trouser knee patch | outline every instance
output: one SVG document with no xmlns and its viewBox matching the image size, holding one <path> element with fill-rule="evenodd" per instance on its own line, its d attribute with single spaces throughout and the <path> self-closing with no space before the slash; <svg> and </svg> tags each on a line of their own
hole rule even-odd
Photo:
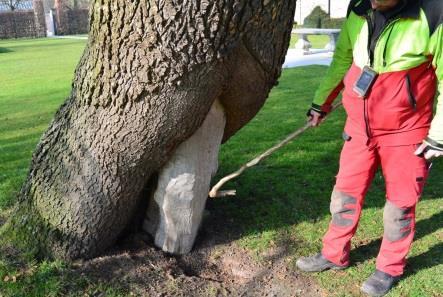
<svg viewBox="0 0 443 297">
<path fill-rule="evenodd" d="M 411 227 L 412 219 L 410 215 L 413 207 L 402 208 L 398 207 L 391 202 L 387 201 L 385 205 L 383 217 L 384 225 L 384 237 L 392 242 L 401 240 L 407 237 L 412 231 L 412 225 Z"/>
<path fill-rule="evenodd" d="M 335 190 L 334 190 L 331 197 L 330 211 L 332 215 L 332 224 L 343 227 L 352 226 L 355 220 L 346 217 L 343 215 L 351 215 L 355 214 L 356 210 L 349 206 L 355 206 L 357 202 L 357 199 L 345 193 Z"/>
</svg>

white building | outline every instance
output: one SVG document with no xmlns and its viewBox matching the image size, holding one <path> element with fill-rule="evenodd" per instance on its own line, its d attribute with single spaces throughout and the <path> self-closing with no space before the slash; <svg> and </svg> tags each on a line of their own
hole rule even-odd
<svg viewBox="0 0 443 297">
<path fill-rule="evenodd" d="M 341 18 L 346 16 L 349 0 L 298 0 L 297 3 L 294 20 L 299 24 L 303 24 L 304 19 L 307 17 L 316 6 L 320 6 L 324 11 L 328 12 L 328 6 L 330 3 L 331 17 L 334 18 Z"/>
</svg>

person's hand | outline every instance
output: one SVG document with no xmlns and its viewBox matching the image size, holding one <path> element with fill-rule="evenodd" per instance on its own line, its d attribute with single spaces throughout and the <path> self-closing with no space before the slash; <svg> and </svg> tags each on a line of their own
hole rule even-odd
<svg viewBox="0 0 443 297">
<path fill-rule="evenodd" d="M 434 149 L 425 143 L 422 143 L 417 149 L 414 153 L 415 155 L 419 156 L 423 156 L 426 160 L 430 160 L 430 159 L 443 156 L 443 151 L 438 150 Z"/>
<path fill-rule="evenodd" d="M 320 125 L 323 122 L 324 118 L 324 114 L 323 114 L 312 109 L 310 109 L 307 114 L 308 118 L 308 122 L 311 126 L 316 127 Z"/>
</svg>

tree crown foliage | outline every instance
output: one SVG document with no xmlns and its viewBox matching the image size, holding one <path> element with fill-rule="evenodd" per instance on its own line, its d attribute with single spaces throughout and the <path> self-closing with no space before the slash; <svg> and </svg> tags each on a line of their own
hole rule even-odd
<svg viewBox="0 0 443 297">
<path fill-rule="evenodd" d="M 327 12 L 323 10 L 320 6 L 316 6 L 312 11 L 304 20 L 304 27 L 311 28 L 341 28 L 342 25 L 345 19 L 346 18 L 330 18 L 330 17 Z"/>
</svg>

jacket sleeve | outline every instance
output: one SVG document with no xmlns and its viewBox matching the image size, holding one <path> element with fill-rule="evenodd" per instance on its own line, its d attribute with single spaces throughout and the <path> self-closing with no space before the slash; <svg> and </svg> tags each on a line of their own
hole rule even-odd
<svg viewBox="0 0 443 297">
<path fill-rule="evenodd" d="M 432 34 L 430 42 L 430 52 L 433 57 L 432 63 L 435 69 L 438 83 L 438 93 L 436 111 L 433 119 L 431 124 L 431 128 L 429 132 L 428 136 L 425 140 L 426 143 L 436 149 L 443 150 L 443 24 L 441 24 L 436 31 Z"/>
<path fill-rule="evenodd" d="M 323 81 L 322 82 L 316 92 L 314 98 L 312 105 L 312 109 L 321 112 L 329 112 L 331 108 L 332 103 L 336 98 L 344 86 L 343 83 L 343 79 L 352 64 L 353 56 L 352 44 L 349 36 L 348 27 L 352 24 L 349 24 L 349 20 L 352 16 L 352 12 L 343 25 L 337 42 L 332 62 Z"/>
</svg>

